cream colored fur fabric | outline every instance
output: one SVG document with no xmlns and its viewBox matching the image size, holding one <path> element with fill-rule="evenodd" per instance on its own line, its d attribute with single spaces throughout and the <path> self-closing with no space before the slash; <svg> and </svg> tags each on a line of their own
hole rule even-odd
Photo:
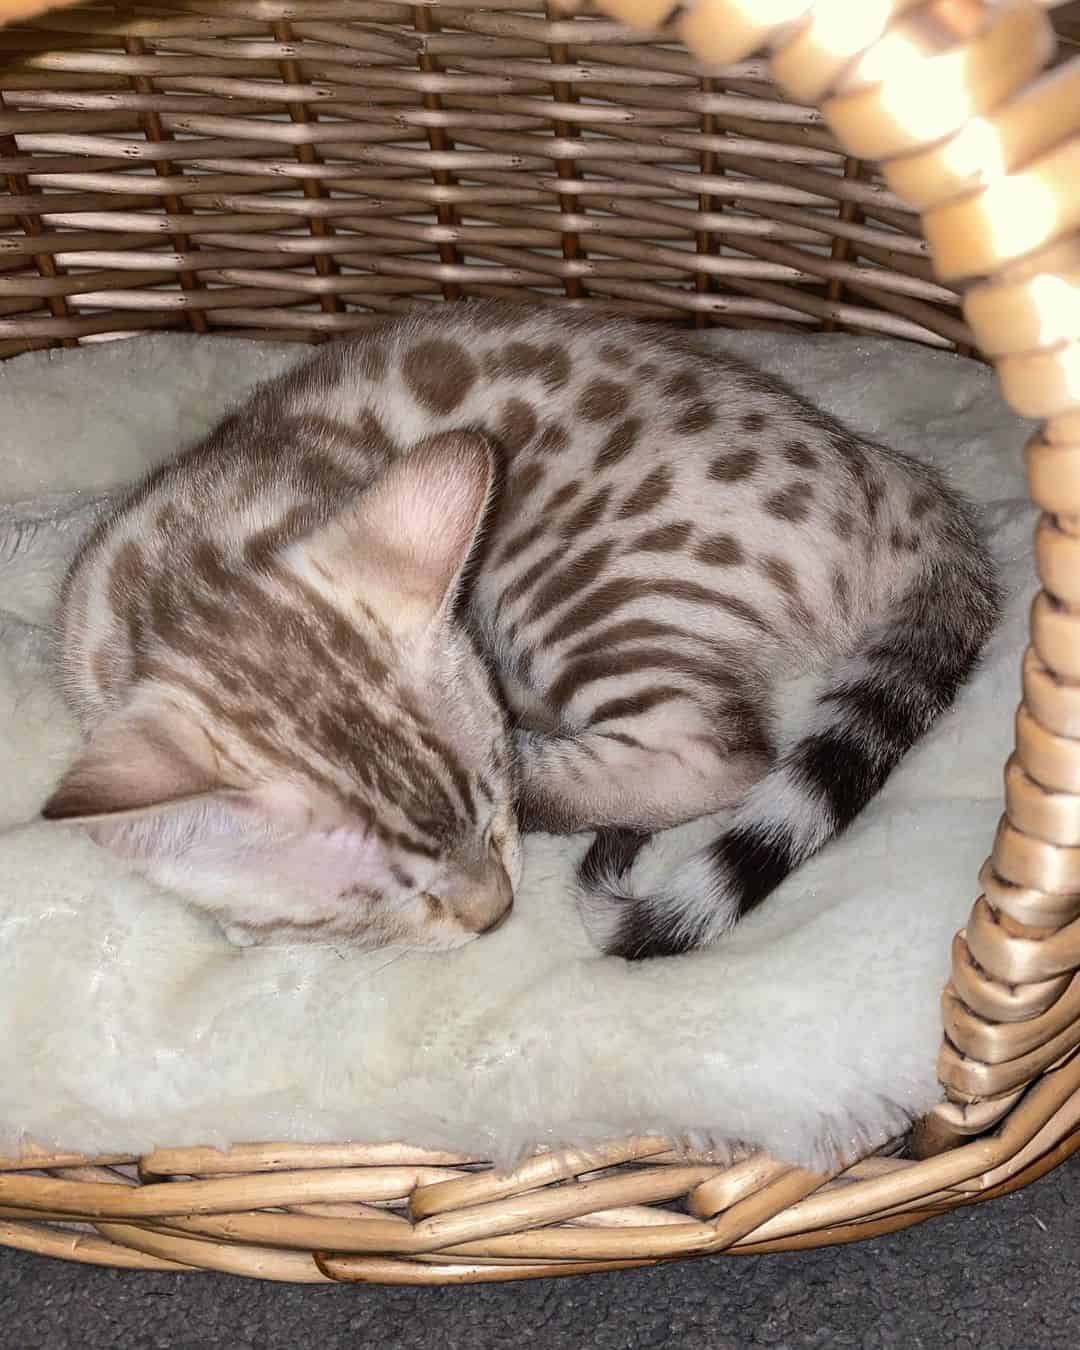
<svg viewBox="0 0 1080 1350">
<path fill-rule="evenodd" d="M 478 1149 L 504 1161 L 528 1145 L 580 1142 L 644 1130 L 756 1144 L 809 1165 L 884 1142 L 937 1098 L 938 1001 L 953 931 L 964 923 L 1000 809 L 1001 767 L 1008 749 L 1031 579 L 1031 525 L 1018 459 L 1026 428 L 1002 406 L 986 368 L 946 354 L 857 338 L 724 335 L 713 340 L 777 372 L 856 428 L 942 465 L 960 488 L 980 500 L 1009 592 L 1008 614 L 973 685 L 847 835 L 793 877 L 721 947 L 687 957 L 631 966 L 591 951 L 575 913 L 571 882 L 581 843 L 537 836 L 528 842 L 525 877 L 512 920 L 496 933 L 450 955 L 358 954 L 343 948 L 233 949 L 209 921 L 140 881 L 75 830 L 32 822 L 78 740 L 52 682 L 48 637 L 55 587 L 101 496 L 200 436 L 246 388 L 300 357 L 297 347 L 159 335 L 79 351 L 32 354 L 0 366 L 0 828 L 0 1151 L 26 1142 L 91 1151 L 264 1139 L 390 1140 Z M 800 689 L 793 687 L 784 721 L 797 725 Z M 653 848 L 654 866 L 664 867 L 664 843 Z"/>
</svg>

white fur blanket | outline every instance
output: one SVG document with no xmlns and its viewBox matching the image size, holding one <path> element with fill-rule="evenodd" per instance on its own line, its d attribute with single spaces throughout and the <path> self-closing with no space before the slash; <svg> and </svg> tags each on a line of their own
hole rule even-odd
<svg viewBox="0 0 1080 1350">
<path fill-rule="evenodd" d="M 579 843 L 538 837 L 528 841 L 526 874 L 513 917 L 500 931 L 450 955 L 360 954 L 339 948 L 233 949 L 210 922 L 131 875 L 76 831 L 32 822 L 77 741 L 52 683 L 47 630 L 58 579 L 100 495 L 202 434 L 246 387 L 300 357 L 297 347 L 166 335 L 22 357 L 0 367 L 0 1151 L 26 1142 L 91 1151 L 264 1139 L 387 1140 L 484 1150 L 503 1160 L 529 1145 L 580 1142 L 644 1130 L 757 1144 L 811 1166 L 887 1139 L 937 1099 L 938 1002 L 952 934 L 965 920 L 1000 808 L 1001 765 L 1008 750 L 1031 580 L 1031 525 L 1018 458 L 1026 427 L 1000 403 L 987 369 L 950 355 L 874 340 L 724 334 L 713 339 L 776 371 L 855 427 L 944 466 L 958 486 L 981 501 L 1011 600 L 984 666 L 956 709 L 912 755 L 850 833 L 797 874 L 720 948 L 682 958 L 633 966 L 593 954 L 578 922 L 570 889 Z"/>
</svg>

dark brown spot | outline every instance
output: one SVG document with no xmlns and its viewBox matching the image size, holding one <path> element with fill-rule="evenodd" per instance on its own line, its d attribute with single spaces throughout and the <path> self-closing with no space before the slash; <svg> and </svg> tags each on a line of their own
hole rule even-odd
<svg viewBox="0 0 1080 1350">
<path fill-rule="evenodd" d="M 561 388 L 567 383 L 570 377 L 570 360 L 567 351 L 558 344 L 549 344 L 543 350 L 543 367 L 542 374 L 546 387 L 552 392 Z"/>
<path fill-rule="evenodd" d="M 884 491 L 883 486 L 871 472 L 867 458 L 866 448 L 851 434 L 841 430 L 830 434 L 830 443 L 846 464 L 854 480 L 859 487 L 864 498 L 868 515 L 871 521 L 875 519 Z M 866 540 L 869 547 L 872 543 L 873 537 L 867 533 Z"/>
<path fill-rule="evenodd" d="M 663 387 L 663 394 L 669 398 L 683 401 L 700 398 L 702 392 L 701 381 L 698 372 L 690 367 L 674 373 L 665 383 Z"/>
<path fill-rule="evenodd" d="M 445 915 L 445 906 L 442 900 L 428 892 L 421 892 L 421 898 L 425 909 L 426 917 L 431 920 L 437 920 L 441 918 Z"/>
<path fill-rule="evenodd" d="M 523 378 L 535 373 L 539 373 L 544 365 L 543 349 L 532 343 L 514 341 L 486 353 L 484 359 L 486 373 L 493 377 L 507 376 L 517 378 Z"/>
<path fill-rule="evenodd" d="M 495 561 L 495 567 L 502 567 L 514 560 L 524 552 L 539 538 L 547 533 L 547 528 L 543 521 L 538 521 L 510 538 L 503 547 Z"/>
<path fill-rule="evenodd" d="M 641 691 L 634 695 L 617 698 L 604 702 L 595 709 L 590 718 L 590 725 L 640 716 L 662 703 L 688 697 L 686 691 L 681 688 L 673 686 L 655 686 Z"/>
<path fill-rule="evenodd" d="M 628 388 L 624 385 L 610 380 L 600 379 L 594 381 L 584 389 L 578 399 L 576 407 L 577 414 L 585 420 L 595 422 L 615 419 L 624 413 L 629 403 L 630 395 Z"/>
<path fill-rule="evenodd" d="M 664 673 L 685 675 L 713 690 L 729 691 L 738 686 L 740 680 L 723 661 L 681 653 L 669 645 L 610 651 L 597 645 L 597 650 L 567 664 L 547 692 L 546 698 L 549 706 L 561 710 L 584 688 L 597 681 L 628 676 L 648 669 Z"/>
<path fill-rule="evenodd" d="M 742 429 L 749 432 L 760 432 L 765 428 L 768 419 L 765 414 L 759 411 L 753 411 L 744 414 L 740 420 Z"/>
<path fill-rule="evenodd" d="M 385 841 L 402 849 L 414 855 L 431 859 L 437 859 L 440 855 L 440 850 L 437 845 L 410 835 L 403 831 L 397 831 L 382 829 L 379 834 Z"/>
<path fill-rule="evenodd" d="M 669 552 L 679 550 L 685 545 L 693 530 L 692 524 L 688 521 L 676 522 L 647 531 L 636 538 L 628 547 L 628 551 L 655 552 Z"/>
<path fill-rule="evenodd" d="M 783 453 L 788 463 L 795 467 L 807 470 L 816 468 L 819 462 L 817 454 L 811 449 L 805 440 L 792 440 L 785 445 Z"/>
<path fill-rule="evenodd" d="M 837 567 L 833 572 L 831 582 L 832 595 L 838 608 L 846 614 L 850 612 L 850 589 L 846 578 Z"/>
<path fill-rule="evenodd" d="M 133 596 L 138 593 L 146 573 L 146 561 L 141 548 L 135 541 L 129 540 L 119 547 L 112 561 L 109 572 L 108 589 L 109 604 L 118 612 L 123 612 Z"/>
<path fill-rule="evenodd" d="M 804 627 L 812 627 L 813 620 L 804 600 L 793 568 L 785 560 L 772 556 L 761 559 L 761 570 L 771 583 L 779 589 L 788 601 L 793 617 Z"/>
<path fill-rule="evenodd" d="M 623 621 L 599 632 L 572 648 L 567 655 L 569 660 L 598 651 L 608 650 L 615 645 L 626 642 L 654 638 L 682 640 L 696 635 L 687 633 L 681 626 L 645 618 L 636 618 Z"/>
<path fill-rule="evenodd" d="M 912 498 L 910 506 L 911 517 L 915 521 L 919 521 L 933 509 L 938 499 L 934 493 L 927 491 L 921 491 Z"/>
<path fill-rule="evenodd" d="M 249 565 L 260 570 L 270 566 L 289 542 L 311 531 L 316 522 L 316 516 L 310 506 L 293 506 L 271 525 L 248 536 L 244 546 L 244 558 Z"/>
<path fill-rule="evenodd" d="M 551 645 L 573 636 L 608 618 L 623 606 L 639 599 L 660 597 L 719 608 L 763 633 L 773 635 L 773 626 L 748 603 L 740 598 L 684 579 L 664 578 L 656 580 L 634 577 L 619 577 L 597 587 L 563 615 L 546 635 L 546 642 Z"/>
<path fill-rule="evenodd" d="M 578 495 L 582 485 L 579 480 L 572 480 L 555 490 L 541 509 L 541 515 L 549 516 L 557 513 Z"/>
<path fill-rule="evenodd" d="M 537 419 L 533 408 L 521 399 L 510 399 L 500 411 L 497 435 L 507 454 L 514 455 L 524 448 L 532 438 L 537 428 Z"/>
<path fill-rule="evenodd" d="M 724 725 L 723 748 L 721 758 L 725 759 L 734 752 L 751 753 L 767 761 L 772 759 L 775 753 L 767 725 L 762 716 L 761 710 L 750 700 L 743 698 L 733 698 L 722 709 L 722 721 Z"/>
<path fill-rule="evenodd" d="M 354 447 L 356 443 L 350 435 L 343 434 L 339 424 L 326 423 L 333 429 L 334 440 L 328 437 L 321 442 L 328 450 L 309 448 L 291 460 L 290 468 L 294 483 L 313 497 L 346 498 L 355 494 L 358 484 L 356 477 L 348 472 L 333 456 L 334 450 Z M 297 435 L 312 435 L 308 425 L 312 419 L 304 419 L 304 423 L 290 423 L 289 431 Z"/>
<path fill-rule="evenodd" d="M 890 544 L 894 551 L 918 552 L 920 545 L 920 536 L 914 532 L 907 534 L 898 528 L 893 528 L 890 535 Z"/>
<path fill-rule="evenodd" d="M 612 430 L 596 455 L 593 466 L 595 472 L 609 468 L 622 461 L 633 448 L 638 438 L 642 424 L 640 418 L 632 417 L 623 420 Z"/>
<path fill-rule="evenodd" d="M 476 380 L 478 374 L 476 364 L 459 344 L 443 340 L 429 339 L 418 344 L 405 355 L 402 364 L 403 374 L 411 392 L 420 404 L 441 415 L 445 415 L 460 405 Z"/>
<path fill-rule="evenodd" d="M 342 889 L 339 893 L 338 899 L 349 901 L 361 901 L 371 904 L 381 904 L 384 898 L 381 892 L 373 888 L 359 884 L 354 884 Z M 289 923 L 289 927 L 298 929 L 311 928 L 317 928 L 325 919 L 302 921 L 295 920 Z M 269 924 L 255 926 L 270 928 Z"/>
<path fill-rule="evenodd" d="M 130 666 L 121 647 L 105 642 L 96 648 L 91 657 L 91 672 L 99 690 L 106 693 L 114 692 L 123 686 L 130 674 Z"/>
<path fill-rule="evenodd" d="M 396 454 L 397 447 L 378 418 L 369 410 L 365 409 L 359 419 L 356 429 L 357 439 L 363 443 L 365 448 L 373 450 L 388 458 Z"/>
<path fill-rule="evenodd" d="M 696 434 L 707 430 L 715 422 L 715 411 L 713 405 L 706 400 L 699 400 L 691 404 L 681 412 L 674 422 L 673 429 L 678 434 Z"/>
<path fill-rule="evenodd" d="M 641 750 L 647 749 L 644 744 L 632 736 L 625 733 L 609 731 L 598 733 L 607 739 L 632 749 Z M 640 836 L 644 842 L 645 836 Z"/>
<path fill-rule="evenodd" d="M 118 549 L 110 566 L 108 584 L 108 599 L 112 611 L 126 627 L 133 657 L 138 667 L 138 650 L 141 645 L 143 626 L 141 599 L 144 593 L 146 570 L 146 561 L 142 550 L 136 542 L 129 540 Z"/>
<path fill-rule="evenodd" d="M 529 612 L 529 620 L 535 622 L 591 585 L 597 580 L 606 565 L 614 546 L 612 540 L 602 540 L 568 563 L 541 586 L 535 593 Z"/>
<path fill-rule="evenodd" d="M 743 561 L 744 556 L 742 548 L 734 536 L 726 533 L 717 533 L 704 539 L 695 551 L 695 556 L 697 560 L 708 565 L 723 566 L 737 565 Z"/>
<path fill-rule="evenodd" d="M 813 496 L 813 489 L 810 483 L 801 480 L 792 483 L 765 498 L 764 505 L 766 511 L 775 518 L 797 523 L 804 521 L 807 517 Z"/>
<path fill-rule="evenodd" d="M 845 510 L 838 510 L 832 517 L 831 524 L 833 532 L 842 540 L 847 541 L 852 537 L 855 527 L 855 522 L 851 513 Z"/>
<path fill-rule="evenodd" d="M 539 375 L 550 392 L 563 386 L 569 378 L 570 366 L 568 355 L 562 347 L 554 343 L 543 346 L 521 341 L 515 341 L 485 353 L 484 366 L 486 374 L 491 378 L 508 377 L 520 379 L 535 375 Z"/>
<path fill-rule="evenodd" d="M 527 500 L 531 497 L 545 477 L 546 470 L 543 465 L 533 460 L 523 466 L 520 471 L 512 474 L 506 486 L 500 512 L 503 519 L 511 521 Z"/>
<path fill-rule="evenodd" d="M 619 509 L 618 519 L 626 519 L 653 509 L 665 499 L 671 491 L 673 476 L 671 469 L 666 465 L 660 465 L 649 473 L 627 498 Z"/>
<path fill-rule="evenodd" d="M 535 447 L 535 453 L 545 455 L 557 454 L 565 449 L 569 441 L 569 437 L 565 427 L 557 423 L 550 423 L 544 429 Z"/>
<path fill-rule="evenodd" d="M 624 368 L 629 364 L 632 354 L 629 348 L 617 343 L 608 342 L 601 345 L 598 350 L 600 359 L 608 363 Z"/>
<path fill-rule="evenodd" d="M 611 485 L 605 485 L 599 489 L 576 510 L 563 525 L 561 533 L 566 542 L 572 542 L 576 537 L 596 524 L 602 518 L 612 494 Z"/>
<path fill-rule="evenodd" d="M 399 886 L 407 890 L 412 890 L 415 886 L 415 879 L 406 870 L 396 863 L 391 863 L 389 869 L 392 876 Z"/>
<path fill-rule="evenodd" d="M 795 573 L 790 564 L 774 555 L 761 560 L 761 570 L 768 579 L 790 599 L 802 598 Z"/>
<path fill-rule="evenodd" d="M 711 479 L 718 482 L 731 483 L 750 477 L 758 465 L 760 457 L 758 451 L 747 446 L 733 453 L 718 456 L 711 461 L 708 472 Z"/>
<path fill-rule="evenodd" d="M 540 508 L 541 516 L 556 516 L 566 506 L 571 503 L 582 488 L 582 484 L 577 477 L 566 483 L 561 487 L 557 487 Z"/>
<path fill-rule="evenodd" d="M 565 545 L 561 544 L 534 561 L 525 572 L 521 573 L 506 587 L 499 601 L 500 608 L 504 608 L 515 602 L 523 596 L 562 562 L 565 557 Z"/>
</svg>

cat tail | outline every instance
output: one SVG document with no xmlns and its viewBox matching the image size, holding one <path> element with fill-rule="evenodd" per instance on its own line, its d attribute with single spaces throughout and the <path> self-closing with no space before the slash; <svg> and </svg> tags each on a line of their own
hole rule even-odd
<svg viewBox="0 0 1080 1350">
<path fill-rule="evenodd" d="M 977 662 L 996 619 L 999 598 L 993 565 L 965 516 L 958 510 L 943 546 L 884 617 L 871 623 L 853 649 L 827 673 L 803 736 L 775 760 L 766 774 L 729 813 L 664 832 L 640 855 L 647 838 L 622 831 L 601 830 L 580 869 L 582 915 L 592 937 L 605 952 L 630 959 L 679 954 L 715 941 L 758 906 L 793 870 L 846 827 L 878 791 L 905 753 L 950 705 Z M 702 825 L 719 831 L 701 847 Z M 697 846 L 679 843 L 695 831 Z"/>
</svg>

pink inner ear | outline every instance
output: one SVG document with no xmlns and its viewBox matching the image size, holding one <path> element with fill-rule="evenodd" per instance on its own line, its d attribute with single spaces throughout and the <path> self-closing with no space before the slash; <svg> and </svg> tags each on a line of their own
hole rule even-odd
<svg viewBox="0 0 1080 1350">
<path fill-rule="evenodd" d="M 287 559 L 302 570 L 307 565 L 325 577 L 333 577 L 334 585 L 376 607 L 393 630 L 426 625 L 442 610 L 469 555 L 484 514 L 493 478 L 493 452 L 483 436 L 469 432 L 451 432 L 428 438 L 393 463 L 344 512 L 286 554 Z"/>
<path fill-rule="evenodd" d="M 67 819 L 134 811 L 186 798 L 204 795 L 221 787 L 209 764 L 201 762 L 190 746 L 194 739 L 181 728 L 179 714 L 161 705 L 138 713 L 121 712 L 106 719 L 92 734 L 75 763 L 68 770 L 41 812 L 48 819 Z"/>
<path fill-rule="evenodd" d="M 454 432 L 433 436 L 415 446 L 376 483 L 371 494 L 371 527 L 381 530 L 384 546 L 393 556 L 404 582 L 436 607 L 441 605 L 466 560 L 484 514 L 493 475 L 493 460 L 489 445 L 479 434 Z"/>
</svg>

